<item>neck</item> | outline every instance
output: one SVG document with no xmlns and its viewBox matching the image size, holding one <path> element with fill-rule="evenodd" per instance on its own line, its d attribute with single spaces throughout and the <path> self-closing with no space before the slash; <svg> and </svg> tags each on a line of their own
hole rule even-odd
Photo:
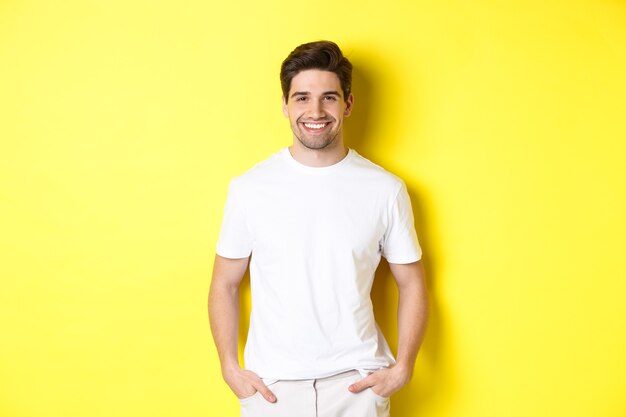
<svg viewBox="0 0 626 417">
<path fill-rule="evenodd" d="M 293 158 L 302 164 L 312 167 L 325 167 L 333 165 L 339 162 L 345 158 L 348 152 L 348 150 L 343 143 L 343 141 L 340 141 L 332 146 L 321 149 L 310 149 L 302 145 L 297 138 L 294 138 L 294 144 L 288 148 Z"/>
</svg>

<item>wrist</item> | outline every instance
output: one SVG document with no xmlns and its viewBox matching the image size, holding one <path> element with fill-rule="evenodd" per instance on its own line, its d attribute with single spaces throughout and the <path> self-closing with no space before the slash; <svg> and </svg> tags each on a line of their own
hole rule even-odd
<svg viewBox="0 0 626 417">
<path fill-rule="evenodd" d="M 240 370 L 241 368 L 238 361 L 236 360 L 230 360 L 226 361 L 223 361 L 221 366 L 222 374 L 225 376 L 232 373 Z"/>
<path fill-rule="evenodd" d="M 399 361 L 392 368 L 393 370 L 404 377 L 407 381 L 411 379 L 413 373 L 413 369 L 414 367 L 412 363 L 410 363 Z"/>
</svg>

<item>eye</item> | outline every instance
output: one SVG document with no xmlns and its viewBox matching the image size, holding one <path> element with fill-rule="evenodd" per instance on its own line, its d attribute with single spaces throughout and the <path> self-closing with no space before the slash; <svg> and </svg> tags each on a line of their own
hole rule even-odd
<svg viewBox="0 0 626 417">
<path fill-rule="evenodd" d="M 306 101 L 307 97 L 303 96 L 299 96 L 301 97 L 297 97 L 296 101 L 297 101 L 301 102 Z"/>
<path fill-rule="evenodd" d="M 332 95 L 327 95 L 329 96 L 325 96 L 324 99 L 328 101 L 335 101 L 337 100 L 336 96 Z"/>
</svg>

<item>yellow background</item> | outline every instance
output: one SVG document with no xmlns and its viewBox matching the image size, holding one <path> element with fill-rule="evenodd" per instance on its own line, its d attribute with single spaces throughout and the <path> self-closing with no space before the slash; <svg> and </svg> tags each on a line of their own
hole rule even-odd
<svg viewBox="0 0 626 417">
<path fill-rule="evenodd" d="M 431 320 L 412 383 L 393 398 L 392 417 L 510 417 L 587 416 L 626 416 L 626 252 L 626 122 L 626 1 L 405 1 L 231 2 L 3 0 L 0 4 L 0 411 L 2 417 L 236 416 L 239 403 L 222 381 L 205 311 L 213 255 L 229 180 L 292 141 L 288 124 L 281 114 L 278 72 L 281 61 L 297 44 L 318 39 L 335 39 L 354 64 L 355 110 L 347 125 L 348 142 L 360 153 L 404 178 L 411 193 L 429 277 Z M 395 288 L 383 264 L 375 288 L 376 313 L 394 348 Z"/>
</svg>

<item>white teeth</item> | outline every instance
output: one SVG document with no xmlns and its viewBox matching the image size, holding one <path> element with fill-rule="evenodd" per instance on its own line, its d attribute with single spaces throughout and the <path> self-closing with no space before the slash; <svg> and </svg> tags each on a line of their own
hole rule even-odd
<svg viewBox="0 0 626 417">
<path fill-rule="evenodd" d="M 306 123 L 304 124 L 307 128 L 312 129 L 322 129 L 324 126 L 325 128 L 326 123 Z"/>
</svg>

